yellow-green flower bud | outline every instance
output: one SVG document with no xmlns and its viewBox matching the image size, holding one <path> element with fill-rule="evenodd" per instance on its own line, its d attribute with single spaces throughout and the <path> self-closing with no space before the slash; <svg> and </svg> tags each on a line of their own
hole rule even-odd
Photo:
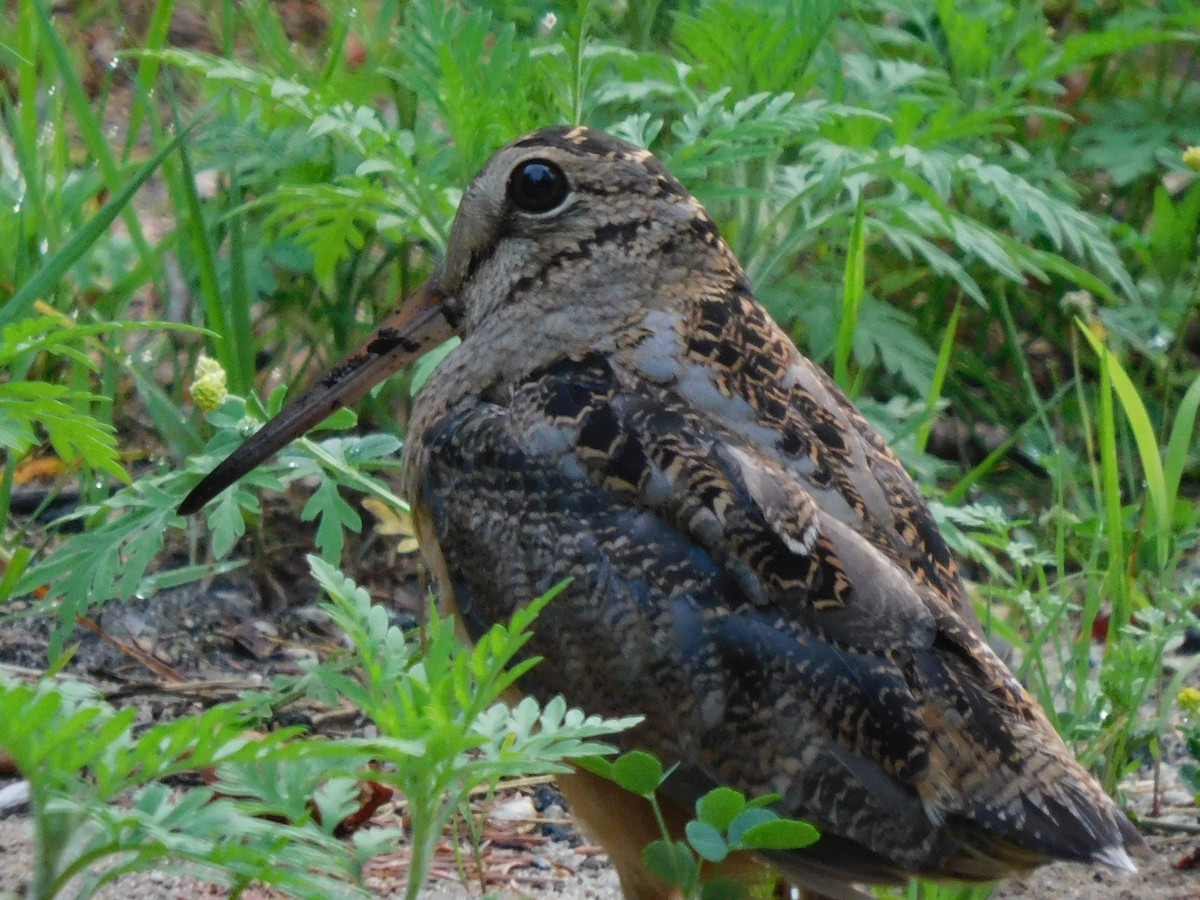
<svg viewBox="0 0 1200 900">
<path fill-rule="evenodd" d="M 191 391 L 194 402 L 205 413 L 211 412 L 220 407 L 228 393 L 226 385 L 226 372 L 217 361 L 201 353 L 196 364 Z"/>
<path fill-rule="evenodd" d="M 1193 687 L 1185 687 L 1178 692 L 1176 700 L 1177 704 L 1181 711 L 1190 716 L 1195 716 L 1200 710 L 1200 689 Z"/>
</svg>

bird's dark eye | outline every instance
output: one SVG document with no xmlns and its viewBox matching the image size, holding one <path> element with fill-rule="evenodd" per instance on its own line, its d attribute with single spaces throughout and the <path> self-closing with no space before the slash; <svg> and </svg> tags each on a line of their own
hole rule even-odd
<svg viewBox="0 0 1200 900">
<path fill-rule="evenodd" d="M 513 171 L 509 178 L 507 190 L 511 201 L 521 210 L 531 213 L 546 213 L 561 205 L 568 193 L 570 186 L 562 169 L 554 163 L 539 158 L 520 163 Z"/>
</svg>

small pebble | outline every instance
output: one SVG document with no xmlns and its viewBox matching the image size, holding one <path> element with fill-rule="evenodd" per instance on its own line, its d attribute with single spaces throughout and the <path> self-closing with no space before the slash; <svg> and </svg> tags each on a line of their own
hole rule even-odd
<svg viewBox="0 0 1200 900">
<path fill-rule="evenodd" d="M 537 787 L 533 796 L 533 803 L 538 812 L 547 813 L 549 806 L 556 805 L 565 810 L 569 806 L 559 791 L 551 784 L 542 784 Z"/>
</svg>

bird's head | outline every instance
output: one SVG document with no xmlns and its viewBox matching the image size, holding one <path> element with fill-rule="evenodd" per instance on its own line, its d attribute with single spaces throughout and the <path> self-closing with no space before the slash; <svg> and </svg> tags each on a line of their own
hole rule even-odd
<svg viewBox="0 0 1200 900">
<path fill-rule="evenodd" d="M 585 330 L 588 318 L 620 317 L 630 306 L 644 307 L 671 285 L 700 269 L 728 267 L 715 229 L 701 206 L 651 153 L 609 135 L 581 127 L 553 127 L 524 136 L 498 151 L 467 188 L 456 216 L 443 265 L 435 278 L 448 299 L 446 308 L 461 315 L 461 328 L 467 334 L 502 317 L 541 318 L 561 311 L 570 315 L 575 333 Z"/>
<path fill-rule="evenodd" d="M 180 506 L 180 513 L 190 514 L 250 470 L 338 409 L 359 400 L 371 387 L 455 334 L 465 337 L 489 329 L 531 342 L 554 343 L 570 340 L 589 344 L 651 307 L 685 303 L 689 295 L 741 275 L 707 213 L 652 154 L 611 136 L 582 127 L 551 127 L 521 137 L 498 151 L 466 189 L 453 225 L 444 261 L 427 281 L 360 346 L 311 389 L 289 405 L 199 483 Z"/>
</svg>

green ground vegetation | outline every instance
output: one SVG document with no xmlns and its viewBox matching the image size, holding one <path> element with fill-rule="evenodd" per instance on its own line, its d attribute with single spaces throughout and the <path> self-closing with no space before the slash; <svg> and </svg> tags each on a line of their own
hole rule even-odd
<svg viewBox="0 0 1200 900">
<path fill-rule="evenodd" d="M 0 741 L 33 782 L 40 852 L 34 894 L 49 898 L 91 863 L 93 883 L 173 857 L 234 888 L 264 880 L 298 896 L 323 896 L 331 880 L 357 885 L 364 860 L 396 840 L 372 830 L 338 841 L 331 830 L 368 758 L 389 760 L 387 779 L 411 799 L 415 868 L 471 788 L 515 772 L 550 771 L 620 725 L 557 706 L 501 705 L 505 673 L 537 610 L 467 651 L 439 624 L 417 649 L 336 569 L 368 499 L 402 518 L 407 507 L 388 485 L 404 433 L 394 417 L 431 369 L 428 360 L 366 402 L 359 428 L 349 412 L 295 445 L 187 523 L 173 511 L 190 486 L 283 399 L 261 394 L 270 368 L 300 383 L 340 356 L 436 264 L 463 187 L 493 150 L 519 133 L 551 123 L 584 122 L 651 148 L 712 212 L 773 315 L 853 395 L 916 476 L 962 561 L 983 622 L 1014 649 L 1020 672 L 1071 744 L 1111 789 L 1178 739 L 1200 757 L 1189 665 L 1164 665 L 1166 650 L 1187 633 L 1200 580 L 1197 421 L 1200 404 L 1200 12 L 1192 2 L 933 0 L 672 0 L 575 4 L 377 0 L 363 4 L 175 1 L 52 3 L 29 0 L 0 11 L 0 604 L 4 617 L 53 616 L 47 677 L 37 684 L 0 679 Z M 255 552 L 245 533 L 264 529 L 261 496 L 318 476 L 294 514 L 313 524 L 313 572 L 353 649 L 263 693 L 150 731 L 63 677 L 77 615 L 230 570 Z M 241 733 L 299 692 L 354 703 L 379 726 L 377 740 L 316 748 L 283 732 L 252 744 Z M 80 501 L 61 516 L 14 514 L 14 487 L 32 461 L 51 459 L 59 473 L 42 506 L 69 485 Z M 221 783 L 185 792 L 165 790 L 163 776 L 217 765 Z M 724 813 L 700 828 L 699 856 L 733 845 Z M 262 812 L 287 825 L 264 830 Z"/>
</svg>

